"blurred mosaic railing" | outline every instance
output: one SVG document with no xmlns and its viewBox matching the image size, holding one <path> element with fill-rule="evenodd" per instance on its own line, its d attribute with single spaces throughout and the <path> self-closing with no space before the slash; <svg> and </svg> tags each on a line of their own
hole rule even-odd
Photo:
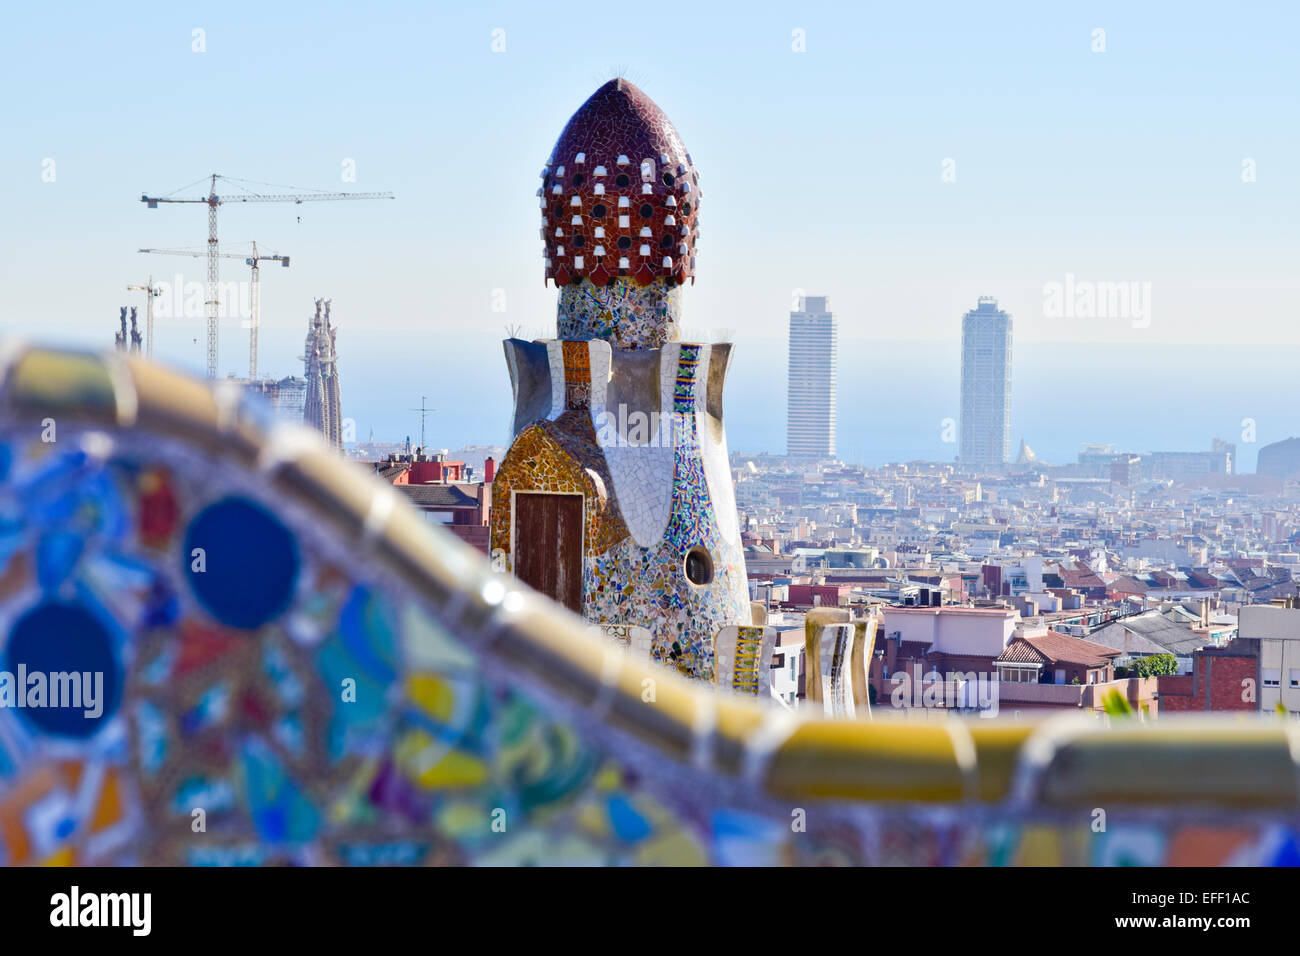
<svg viewBox="0 0 1300 956">
<path fill-rule="evenodd" d="M 102 714 L 69 722 L 64 713 L 0 706 L 0 860 L 6 863 L 919 863 L 1296 863 L 1300 773 L 1294 724 L 1278 719 L 1120 721 L 1054 720 L 1033 726 L 986 720 L 905 721 L 802 719 L 783 708 L 691 682 L 604 641 L 566 611 L 493 571 L 479 554 L 425 521 L 390 487 L 340 459 L 306 431 L 277 425 L 230 386 L 211 387 L 132 359 L 13 347 L 4 352 L 0 398 L 0 625 L 3 665 L 97 661 L 106 673 Z"/>
</svg>

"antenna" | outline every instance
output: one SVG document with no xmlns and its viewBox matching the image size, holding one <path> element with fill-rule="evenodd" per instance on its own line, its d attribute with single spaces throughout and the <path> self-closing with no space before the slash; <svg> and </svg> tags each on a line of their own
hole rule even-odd
<svg viewBox="0 0 1300 956">
<path fill-rule="evenodd" d="M 422 452 L 426 448 L 425 441 L 425 426 L 427 415 L 437 410 L 431 409 L 425 407 L 426 397 L 421 395 L 421 405 L 418 409 L 414 408 L 408 410 L 420 412 L 420 431 L 421 437 L 420 448 Z"/>
</svg>

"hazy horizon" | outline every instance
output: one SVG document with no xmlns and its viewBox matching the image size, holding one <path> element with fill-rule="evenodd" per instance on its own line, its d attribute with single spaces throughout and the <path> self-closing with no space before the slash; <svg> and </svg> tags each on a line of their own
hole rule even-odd
<svg viewBox="0 0 1300 956">
<path fill-rule="evenodd" d="M 1074 462 L 1083 442 L 1113 442 L 1120 450 L 1140 452 L 1208 450 L 1215 436 L 1238 444 L 1238 470 L 1253 473 L 1258 447 L 1296 434 L 1294 409 L 1300 402 L 1300 382 L 1291 371 L 1300 365 L 1300 345 L 1267 350 L 1252 346 L 1151 345 L 1120 348 L 1102 344 L 1018 342 L 1013 345 L 1012 457 L 1022 437 L 1040 458 L 1056 464 Z M 366 441 L 373 427 L 376 441 L 418 440 L 420 396 L 428 396 L 428 442 L 435 447 L 508 443 L 512 393 L 499 335 L 356 332 L 336 310 L 343 414 L 356 422 L 356 438 Z M 867 466 L 907 460 L 953 460 L 957 446 L 942 442 L 943 419 L 957 418 L 960 337 L 949 342 L 841 340 L 838 427 L 840 457 Z M 736 335 L 724 400 L 728 444 L 731 451 L 785 453 L 786 341 Z M 298 337 L 275 335 L 262 349 L 263 369 L 274 375 L 302 374 L 301 365 L 285 359 Z M 432 366 L 424 356 L 454 347 L 463 360 L 451 366 Z M 1255 422 L 1255 442 L 1243 441 L 1244 418 Z"/>
</svg>

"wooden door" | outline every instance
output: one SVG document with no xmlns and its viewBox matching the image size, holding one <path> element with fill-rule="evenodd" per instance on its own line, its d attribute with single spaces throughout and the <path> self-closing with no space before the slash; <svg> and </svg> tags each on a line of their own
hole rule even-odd
<svg viewBox="0 0 1300 956">
<path fill-rule="evenodd" d="M 518 493 L 514 500 L 514 575 L 529 586 L 578 613 L 582 611 L 583 496 L 570 494 Z"/>
</svg>

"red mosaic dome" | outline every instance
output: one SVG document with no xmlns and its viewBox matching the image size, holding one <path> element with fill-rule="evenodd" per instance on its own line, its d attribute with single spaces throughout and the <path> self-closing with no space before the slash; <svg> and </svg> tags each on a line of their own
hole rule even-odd
<svg viewBox="0 0 1300 956">
<path fill-rule="evenodd" d="M 677 284 L 694 277 L 698 209 L 700 202 L 699 178 L 677 132 L 662 110 L 638 86 L 617 78 L 604 84 L 576 111 L 563 130 L 542 173 L 542 186 L 539 190 L 547 278 L 562 286 L 585 278 L 602 287 L 618 276 L 630 277 L 643 286 L 661 278 Z"/>
</svg>

